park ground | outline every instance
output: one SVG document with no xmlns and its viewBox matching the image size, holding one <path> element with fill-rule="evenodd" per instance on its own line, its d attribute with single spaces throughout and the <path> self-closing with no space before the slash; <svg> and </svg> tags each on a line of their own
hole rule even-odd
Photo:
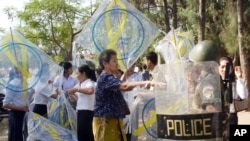
<svg viewBox="0 0 250 141">
<path fill-rule="evenodd" d="M 8 120 L 6 117 L 0 124 L 0 141 L 7 141 L 7 136 L 8 132 L 7 130 L 8 124 Z M 250 125 L 250 112 L 243 111 L 238 113 L 239 119 L 239 124 L 242 125 Z"/>
</svg>

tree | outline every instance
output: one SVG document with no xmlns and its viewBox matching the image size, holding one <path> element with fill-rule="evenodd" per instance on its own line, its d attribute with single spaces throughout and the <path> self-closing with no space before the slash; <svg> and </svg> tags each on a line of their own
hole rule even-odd
<svg viewBox="0 0 250 141">
<path fill-rule="evenodd" d="M 222 21 L 222 25 L 223 25 L 221 28 L 220 37 L 223 44 L 224 51 L 222 53 L 223 56 L 228 55 L 235 56 L 232 58 L 239 58 L 234 55 L 237 55 L 238 47 L 237 36 L 238 32 L 237 25 L 237 10 L 236 3 L 233 1 L 229 0 L 223 9 L 224 13 L 224 16 Z"/>
<path fill-rule="evenodd" d="M 165 31 L 168 32 L 171 30 L 169 20 L 168 6 L 168 4 L 167 0 L 163 0 L 165 13 L 164 21 L 165 23 Z"/>
<path fill-rule="evenodd" d="M 250 86 L 250 68 L 249 70 L 250 63 L 250 59 L 249 55 L 250 55 L 249 49 L 246 48 L 247 44 L 248 45 L 246 40 L 248 40 L 249 39 L 245 37 L 248 37 L 246 31 L 244 31 L 244 25 L 249 23 L 245 23 L 243 19 L 243 10 L 244 12 L 243 4 L 242 0 L 237 0 L 237 7 L 238 25 L 238 40 L 239 46 L 240 62 L 242 69 L 243 73 L 243 77 L 246 84 L 248 88 L 248 92 L 250 92 L 249 90 Z M 248 106 L 249 108 L 250 106 L 250 102 Z M 249 99 L 250 101 L 250 96 Z"/>
<path fill-rule="evenodd" d="M 178 24 L 178 18 L 177 20 L 178 15 L 177 17 L 178 12 L 176 11 L 178 11 L 177 8 L 177 0 L 172 0 L 172 10 L 173 8 L 172 12 L 173 18 L 173 23 L 172 23 L 175 30 L 177 28 Z"/>
<path fill-rule="evenodd" d="M 194 36 L 196 40 L 197 38 L 197 36 L 195 36 L 196 35 L 198 35 L 199 24 L 198 17 L 198 13 L 197 15 L 199 8 L 198 2 L 197 0 L 193 0 L 191 1 L 179 1 L 181 2 L 178 8 L 178 24 L 181 26 L 183 30 L 192 30 L 194 34 Z"/>
<path fill-rule="evenodd" d="M 200 41 L 204 40 L 205 34 L 205 27 L 206 19 L 205 14 L 206 4 L 206 0 L 199 0 L 199 27 L 198 36 L 198 40 Z"/>
<path fill-rule="evenodd" d="M 90 10 L 81 8 L 81 0 L 32 0 L 25 5 L 25 10 L 17 12 L 17 17 L 21 20 L 21 25 L 17 29 L 28 39 L 34 43 L 38 45 L 49 55 L 53 57 L 56 61 L 67 60 L 72 60 L 72 52 L 73 42 L 78 33 L 82 30 L 82 24 L 77 26 L 77 23 L 83 22 L 84 23 L 91 17 Z"/>
</svg>

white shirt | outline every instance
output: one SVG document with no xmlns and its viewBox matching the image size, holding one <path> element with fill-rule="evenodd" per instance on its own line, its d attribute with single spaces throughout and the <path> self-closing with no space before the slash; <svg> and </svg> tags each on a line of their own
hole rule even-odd
<svg viewBox="0 0 250 141">
<path fill-rule="evenodd" d="M 239 80 L 236 80 L 236 84 L 233 84 L 232 87 L 233 95 L 233 99 L 241 98 L 242 99 L 247 99 L 248 97 L 248 91 L 244 83 L 241 79 L 237 79 Z M 234 105 L 232 102 L 230 105 L 230 113 L 234 113 L 235 111 Z"/>
<path fill-rule="evenodd" d="M 76 78 L 72 76 L 70 76 L 67 78 L 63 77 L 63 79 L 61 76 L 57 76 L 53 82 L 53 86 L 57 88 L 61 87 L 58 85 L 62 84 L 61 85 L 62 90 L 65 91 L 66 91 L 74 87 L 78 82 Z M 60 83 L 60 81 L 61 81 L 63 82 Z"/>
<path fill-rule="evenodd" d="M 34 102 L 32 103 L 36 104 L 40 104 L 47 105 L 51 96 L 52 96 L 52 86 L 50 85 L 46 82 L 44 83 L 39 83 L 38 87 L 37 85 L 38 89 L 37 87 L 36 92 L 34 98 Z"/>
<path fill-rule="evenodd" d="M 78 97 L 76 109 L 79 110 L 89 110 L 93 111 L 94 109 L 95 95 L 93 91 L 93 94 L 86 94 L 78 92 L 76 92 L 77 97 Z M 95 86 L 94 82 L 89 79 L 86 80 L 81 83 L 79 83 L 74 87 L 79 88 L 88 88 L 92 87 L 95 88 Z"/>
</svg>

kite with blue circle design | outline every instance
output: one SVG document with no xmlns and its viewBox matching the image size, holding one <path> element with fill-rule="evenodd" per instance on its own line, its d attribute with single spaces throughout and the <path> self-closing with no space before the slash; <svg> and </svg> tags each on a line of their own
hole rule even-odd
<svg viewBox="0 0 250 141">
<path fill-rule="evenodd" d="M 89 50 L 93 53 L 99 54 L 101 52 L 106 49 L 112 49 L 117 52 L 118 60 L 119 65 L 122 70 L 129 68 L 144 52 L 158 35 L 159 35 L 160 31 L 157 26 L 153 23 L 144 15 L 138 10 L 131 5 L 125 0 L 108 0 L 103 2 L 91 18 L 84 27 L 82 31 L 77 38 L 76 43 L 84 48 Z"/>
</svg>

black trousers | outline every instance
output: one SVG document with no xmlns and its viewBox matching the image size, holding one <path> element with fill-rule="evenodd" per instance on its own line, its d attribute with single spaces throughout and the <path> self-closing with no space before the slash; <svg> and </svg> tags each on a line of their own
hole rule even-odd
<svg viewBox="0 0 250 141">
<path fill-rule="evenodd" d="M 77 113 L 77 133 L 78 141 L 94 141 L 93 128 L 92 129 L 93 115 L 93 111 L 87 110 L 78 110 Z"/>
<path fill-rule="evenodd" d="M 47 118 L 48 114 L 47 116 L 47 105 L 39 104 L 35 104 L 34 109 L 33 107 L 33 112 L 38 114 L 46 118 Z"/>
<path fill-rule="evenodd" d="M 23 141 L 23 137 L 22 133 L 23 123 L 25 112 L 23 111 L 17 111 L 11 110 L 9 113 L 9 125 L 8 132 L 9 130 L 8 135 L 8 141 Z"/>
<path fill-rule="evenodd" d="M 232 125 L 238 125 L 238 118 L 237 113 L 230 113 L 229 120 L 229 124 Z"/>
<path fill-rule="evenodd" d="M 27 126 L 28 122 L 28 116 L 29 112 L 26 112 L 25 117 L 24 115 L 23 126 L 23 130 L 22 128 L 23 136 L 23 140 L 26 141 L 28 136 L 28 124 Z"/>
<path fill-rule="evenodd" d="M 131 139 L 132 133 L 126 133 L 126 135 L 127 141 L 131 141 Z"/>
</svg>

